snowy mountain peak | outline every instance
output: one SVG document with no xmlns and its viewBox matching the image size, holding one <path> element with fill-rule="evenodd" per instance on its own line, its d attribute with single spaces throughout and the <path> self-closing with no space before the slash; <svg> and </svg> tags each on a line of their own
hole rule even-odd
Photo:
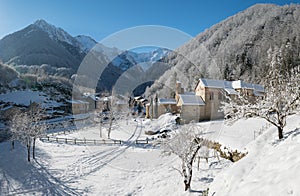
<svg viewBox="0 0 300 196">
<path fill-rule="evenodd" d="M 34 21 L 34 25 L 38 26 L 39 27 L 44 30 L 51 29 L 56 29 L 56 27 L 55 26 L 48 23 L 44 20 L 42 19 L 37 20 L 35 23 Z"/>
<path fill-rule="evenodd" d="M 46 22 L 46 21 L 42 19 L 38 19 L 34 24 L 35 25 L 42 30 L 48 34 L 51 39 L 66 42 L 71 45 L 75 46 L 79 45 L 77 44 L 75 39 L 61 28 L 58 28 L 55 26 Z"/>
<path fill-rule="evenodd" d="M 88 51 L 94 47 L 97 43 L 94 39 L 88 36 L 83 35 L 79 35 L 74 38 L 79 42 L 80 46 L 81 49 L 85 51 Z"/>
</svg>

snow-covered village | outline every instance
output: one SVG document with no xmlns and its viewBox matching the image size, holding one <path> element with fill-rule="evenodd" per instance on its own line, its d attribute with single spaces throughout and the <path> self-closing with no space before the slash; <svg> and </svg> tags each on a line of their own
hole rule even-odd
<svg viewBox="0 0 300 196">
<path fill-rule="evenodd" d="M 1 1 L 1 19 L 0 38 L 0 195 L 194 195 L 207 196 L 300 195 L 300 17 L 300 1 L 258 1 L 254 0 L 239 4 L 215 0 L 214 5 L 200 1 L 182 2 L 162 1 L 148 1 L 119 1 L 103 2 L 60 1 L 29 2 Z"/>
</svg>

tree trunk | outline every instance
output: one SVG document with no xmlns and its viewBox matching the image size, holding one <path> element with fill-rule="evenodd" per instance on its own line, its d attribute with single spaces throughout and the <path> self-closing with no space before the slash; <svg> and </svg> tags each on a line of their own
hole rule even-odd
<svg viewBox="0 0 300 196">
<path fill-rule="evenodd" d="M 30 147 L 30 141 L 28 141 L 27 144 L 27 159 L 29 163 L 30 161 L 30 149 L 31 145 Z"/>
<path fill-rule="evenodd" d="M 110 135 L 112 127 L 113 117 L 112 110 L 111 112 L 109 124 L 108 135 L 108 139 L 110 139 Z"/>
<path fill-rule="evenodd" d="M 12 150 L 14 150 L 14 140 L 12 140 L 11 145 Z"/>
<path fill-rule="evenodd" d="M 34 138 L 33 141 L 32 154 L 33 152 L 32 156 L 33 154 L 33 159 L 35 159 L 35 146 L 36 138 Z"/>
<path fill-rule="evenodd" d="M 192 175 L 192 167 L 191 163 L 187 163 L 183 162 L 182 165 L 182 171 L 184 179 L 184 184 L 185 188 L 184 189 L 185 191 L 190 190 Z"/>
<path fill-rule="evenodd" d="M 278 135 L 279 139 L 282 139 L 283 137 L 283 127 L 279 127 L 281 126 L 277 127 L 278 129 Z"/>
<path fill-rule="evenodd" d="M 190 187 L 190 183 L 188 183 L 188 178 L 186 166 L 184 160 L 182 160 L 182 172 L 184 179 L 184 186 L 185 186 L 184 190 L 187 191 Z"/>
<path fill-rule="evenodd" d="M 100 118 L 100 138 L 102 138 L 102 123 Z"/>
<path fill-rule="evenodd" d="M 186 189 L 184 190 L 190 190 L 191 183 L 192 177 L 192 164 L 193 160 L 189 163 L 188 164 L 188 177 L 187 182 L 185 187 Z"/>
</svg>

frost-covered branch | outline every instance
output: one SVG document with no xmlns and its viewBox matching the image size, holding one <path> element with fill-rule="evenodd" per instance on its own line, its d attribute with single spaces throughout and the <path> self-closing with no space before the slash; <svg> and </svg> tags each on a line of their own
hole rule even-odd
<svg viewBox="0 0 300 196">
<path fill-rule="evenodd" d="M 193 170 L 192 169 L 192 165 L 196 156 L 198 152 L 202 146 L 204 140 L 199 138 L 199 134 L 201 130 L 197 130 L 199 129 L 190 125 L 187 125 L 182 127 L 179 131 L 170 138 L 163 141 L 162 140 L 162 145 L 163 153 L 168 155 L 173 154 L 177 155 L 181 160 L 181 170 L 180 172 L 184 179 L 185 191 L 190 189 Z"/>
<path fill-rule="evenodd" d="M 265 94 L 263 98 L 257 98 L 254 102 L 250 100 L 247 96 L 239 95 L 234 98 L 230 98 L 225 102 L 223 104 L 222 108 L 226 117 L 228 122 L 234 122 L 239 119 L 244 118 L 258 117 L 264 119 L 270 123 L 278 128 L 278 133 L 279 139 L 283 138 L 283 129 L 286 125 L 286 120 L 287 116 L 292 115 L 299 111 L 300 101 L 300 90 L 299 86 L 300 82 L 300 77 L 299 70 L 297 67 L 291 70 L 287 70 L 282 67 L 282 61 L 281 52 L 279 48 L 275 48 L 270 57 L 270 69 L 269 74 L 266 75 L 264 83 L 265 83 Z"/>
<path fill-rule="evenodd" d="M 36 139 L 44 135 L 47 128 L 47 127 L 46 123 L 41 122 L 41 121 L 43 117 L 44 110 L 40 108 L 40 106 L 34 103 L 29 106 L 28 110 L 24 111 L 25 112 L 15 114 L 12 118 L 10 122 L 10 130 L 12 134 L 12 139 L 20 141 L 21 143 L 27 147 L 27 158 L 29 162 L 30 160 L 30 151 L 32 145 L 33 158 L 35 159 L 35 145 Z"/>
</svg>

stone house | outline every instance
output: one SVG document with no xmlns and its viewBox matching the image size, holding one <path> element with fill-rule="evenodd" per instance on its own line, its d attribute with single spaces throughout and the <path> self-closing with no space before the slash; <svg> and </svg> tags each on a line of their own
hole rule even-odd
<svg viewBox="0 0 300 196">
<path fill-rule="evenodd" d="M 172 110 L 179 112 L 183 123 L 187 123 L 191 121 L 199 121 L 216 119 L 220 119 L 224 117 L 224 113 L 220 110 L 221 102 L 224 101 L 226 96 L 233 98 L 240 94 L 244 96 L 247 96 L 254 101 L 259 97 L 263 97 L 265 92 L 263 86 L 256 84 L 252 84 L 244 82 L 240 80 L 234 81 L 216 80 L 208 79 L 204 79 L 200 78 L 193 92 L 185 92 L 180 82 L 176 82 L 176 91 L 175 100 L 169 101 L 164 104 L 160 103 L 152 107 L 152 110 L 157 111 L 158 115 L 153 117 L 157 117 L 169 111 L 163 108 L 172 106 Z M 151 104 L 148 104 L 148 115 L 151 110 Z M 163 100 L 169 100 L 168 98 Z"/>
<path fill-rule="evenodd" d="M 88 112 L 89 110 L 89 102 L 84 101 L 80 100 L 68 100 L 66 101 L 72 109 L 72 113 L 75 114 L 83 114 Z"/>
<path fill-rule="evenodd" d="M 157 118 L 161 115 L 167 113 L 171 113 L 173 114 L 178 113 L 177 101 L 173 98 L 162 98 L 158 99 L 152 100 L 152 105 L 151 102 L 146 104 L 146 118 L 151 118 L 149 117 Z"/>
<path fill-rule="evenodd" d="M 187 123 L 194 120 L 195 121 L 200 121 L 203 113 L 205 112 L 205 107 L 204 109 L 205 104 L 203 100 L 200 96 L 196 96 L 195 94 L 179 94 L 178 97 L 179 97 L 178 101 L 177 106 L 179 110 L 181 119 L 182 119 L 183 123 Z"/>
</svg>

